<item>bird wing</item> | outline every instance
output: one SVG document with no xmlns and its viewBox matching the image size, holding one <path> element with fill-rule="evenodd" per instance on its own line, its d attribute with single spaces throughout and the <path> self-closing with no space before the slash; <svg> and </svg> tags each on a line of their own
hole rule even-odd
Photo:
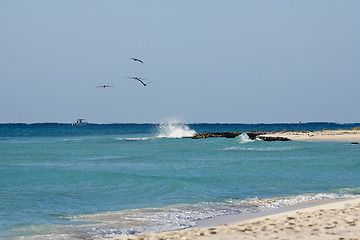
<svg viewBox="0 0 360 240">
<path fill-rule="evenodd" d="M 144 62 L 140 59 L 136 58 L 128 58 L 133 60 L 136 61 L 143 63 Z"/>
<path fill-rule="evenodd" d="M 147 85 L 139 78 L 140 79 L 136 79 L 143 84 L 145 86 Z"/>
</svg>

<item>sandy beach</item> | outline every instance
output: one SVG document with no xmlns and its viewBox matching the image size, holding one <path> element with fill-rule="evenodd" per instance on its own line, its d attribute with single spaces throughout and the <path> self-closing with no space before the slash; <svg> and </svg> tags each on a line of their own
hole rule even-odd
<svg viewBox="0 0 360 240">
<path fill-rule="evenodd" d="M 346 200 L 339 200 L 335 202 L 326 203 L 314 206 L 308 206 L 298 209 L 275 214 L 257 217 L 228 224 L 221 224 L 213 227 L 193 228 L 182 230 L 158 233 L 151 233 L 126 236 L 115 239 L 122 240 L 140 240 L 171 239 L 195 239 L 204 240 L 209 239 L 213 240 L 228 239 L 309 239 L 360 239 L 360 198 Z"/>
<path fill-rule="evenodd" d="M 291 140 L 302 141 L 340 141 L 359 142 L 360 140 L 360 130 L 325 130 L 323 131 L 285 131 L 273 133 L 266 134 L 260 136 L 280 137 L 287 138 Z"/>
</svg>

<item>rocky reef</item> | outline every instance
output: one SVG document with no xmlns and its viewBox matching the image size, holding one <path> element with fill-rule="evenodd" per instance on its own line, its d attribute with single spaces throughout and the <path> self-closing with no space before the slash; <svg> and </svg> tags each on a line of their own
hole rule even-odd
<svg viewBox="0 0 360 240">
<path fill-rule="evenodd" d="M 241 134 L 246 133 L 249 137 L 249 138 L 253 140 L 257 138 L 258 138 L 264 141 L 289 141 L 290 139 L 284 137 L 280 137 L 266 136 L 268 134 L 276 133 L 273 131 L 256 131 L 254 132 L 216 132 L 202 133 L 198 133 L 191 137 L 187 137 L 190 138 L 195 139 L 214 138 L 224 137 L 225 138 L 234 138 L 241 135 Z"/>
</svg>

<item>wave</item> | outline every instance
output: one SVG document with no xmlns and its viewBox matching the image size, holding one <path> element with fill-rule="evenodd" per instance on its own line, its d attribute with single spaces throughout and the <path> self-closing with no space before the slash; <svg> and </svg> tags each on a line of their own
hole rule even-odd
<svg viewBox="0 0 360 240">
<path fill-rule="evenodd" d="M 191 137 L 195 135 L 196 131 L 191 129 L 188 124 L 181 123 L 179 120 L 173 119 L 165 123 L 164 123 L 157 125 L 157 133 L 155 133 L 155 136 L 147 136 L 131 137 L 127 137 L 115 138 L 116 140 L 127 141 L 142 141 L 159 139 L 166 138 L 176 138 Z"/>
<path fill-rule="evenodd" d="M 150 140 L 157 139 L 157 137 L 127 137 L 125 138 L 114 138 L 117 140 L 134 141 L 139 141 Z"/>
<path fill-rule="evenodd" d="M 359 195 L 346 193 L 345 194 L 339 193 L 314 193 L 312 194 L 303 194 L 294 196 L 278 197 L 266 199 L 260 199 L 258 198 L 242 200 L 233 200 L 231 198 L 228 202 L 237 206 L 247 206 L 258 211 L 264 211 L 275 210 L 283 207 L 292 206 L 304 203 L 308 203 L 325 200 L 348 199 L 359 197 Z"/>
<path fill-rule="evenodd" d="M 360 187 L 351 187 L 353 188 L 348 187 L 346 188 L 344 188 L 334 189 L 334 191 L 342 195 L 360 195 Z"/>
<path fill-rule="evenodd" d="M 257 141 L 255 140 L 250 139 L 248 135 L 245 133 L 243 133 L 239 136 L 235 138 L 237 139 L 239 143 L 245 143 L 253 142 Z"/>
<path fill-rule="evenodd" d="M 173 119 L 168 122 L 160 124 L 158 128 L 160 132 L 158 136 L 160 138 L 176 138 L 191 137 L 195 135 L 197 131 L 190 129 L 190 127 L 189 126 L 183 123 L 179 122 L 179 120 Z"/>
<path fill-rule="evenodd" d="M 181 204 L 159 207 L 126 210 L 93 214 L 58 216 L 62 219 L 68 220 L 76 224 L 66 225 L 51 225 L 31 226 L 31 230 L 23 228 L 18 230 L 26 232 L 30 231 L 33 236 L 26 236 L 30 239 L 45 240 L 51 235 L 52 239 L 67 239 L 71 240 L 80 238 L 89 239 L 106 239 L 139 233 L 177 230 L 196 226 L 197 221 L 218 216 L 234 214 L 261 212 L 275 210 L 284 207 L 305 203 L 310 203 L 316 201 L 338 199 L 349 199 L 359 197 L 359 195 L 335 193 L 314 193 L 291 196 L 263 199 L 256 198 L 242 199 L 228 199 L 223 203 L 205 202 L 194 204 Z"/>
</svg>

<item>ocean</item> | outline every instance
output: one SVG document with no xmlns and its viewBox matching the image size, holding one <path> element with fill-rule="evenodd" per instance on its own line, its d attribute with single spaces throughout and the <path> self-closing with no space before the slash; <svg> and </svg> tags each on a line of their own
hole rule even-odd
<svg viewBox="0 0 360 240">
<path fill-rule="evenodd" d="M 266 211 L 313 200 L 352 198 L 360 195 L 360 145 L 353 145 L 348 142 L 268 142 L 250 139 L 244 134 L 236 138 L 218 138 L 194 139 L 182 137 L 204 132 L 298 130 L 350 129 L 360 124 L 313 123 L 291 124 L 187 124 L 174 121 L 160 124 L 90 124 L 75 126 L 57 123 L 21 124 L 0 124 L 0 240 L 29 239 L 43 240 L 54 239 L 106 239 L 122 235 L 154 231 L 163 231 L 187 228 L 196 225 L 196 221 L 216 216 L 229 214 Z"/>
</svg>

